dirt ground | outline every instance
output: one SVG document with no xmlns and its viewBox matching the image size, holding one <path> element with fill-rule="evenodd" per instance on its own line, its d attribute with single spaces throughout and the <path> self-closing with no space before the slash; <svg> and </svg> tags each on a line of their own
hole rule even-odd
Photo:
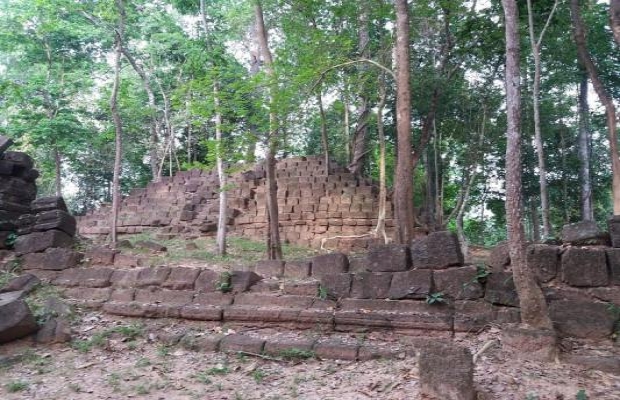
<svg viewBox="0 0 620 400">
<path fill-rule="evenodd" d="M 34 345 L 30 338 L 0 346 L 0 399 L 167 399 L 259 399 L 263 400 L 288 399 L 346 400 L 369 399 L 423 399 L 418 390 L 418 372 L 415 354 L 402 354 L 394 360 L 377 360 L 361 362 L 310 359 L 272 360 L 250 355 L 212 353 L 190 350 L 182 345 L 167 346 L 155 338 L 188 331 L 208 333 L 245 333 L 262 336 L 282 335 L 307 337 L 318 333 L 304 331 L 288 332 L 276 329 L 252 329 L 239 326 L 225 326 L 178 320 L 141 320 L 110 316 L 96 312 L 78 310 L 72 326 L 76 336 L 72 344 L 46 346 Z M 475 383 L 481 399 L 620 399 L 620 371 L 612 374 L 569 364 L 520 361 L 500 347 L 498 328 L 490 327 L 483 332 L 455 338 L 455 342 L 469 348 L 475 353 L 488 343 L 493 343 L 476 362 Z M 362 334 L 332 334 L 348 340 L 365 341 L 372 344 L 407 345 L 413 338 L 388 332 Z M 620 349 L 609 343 L 566 342 L 574 352 L 620 357 Z"/>
</svg>

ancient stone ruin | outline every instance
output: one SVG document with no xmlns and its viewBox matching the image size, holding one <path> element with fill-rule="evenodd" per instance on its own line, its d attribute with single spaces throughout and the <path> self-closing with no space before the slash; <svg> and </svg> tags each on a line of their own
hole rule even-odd
<svg viewBox="0 0 620 400">
<path fill-rule="evenodd" d="M 124 256 L 112 249 L 94 248 L 85 256 L 91 265 L 59 271 L 30 271 L 64 289 L 68 297 L 113 314 L 136 317 L 159 318 L 167 317 L 242 323 L 246 325 L 273 324 L 294 327 L 321 326 L 328 330 L 347 331 L 361 329 L 395 329 L 439 337 L 449 337 L 458 332 L 475 332 L 490 324 L 519 323 L 519 303 L 508 259 L 485 267 L 465 264 L 455 235 L 448 232 L 436 232 L 413 242 L 411 246 L 389 245 L 374 247 L 361 257 L 350 257 L 342 253 L 318 255 L 308 260 L 286 261 L 261 261 L 249 270 L 237 270 L 224 274 L 205 268 L 157 266 L 137 267 L 119 267 L 114 258 Z M 536 244 L 529 247 L 527 261 L 543 286 L 557 332 L 562 336 L 604 339 L 612 336 L 616 316 L 608 310 L 608 302 L 619 304 L 620 249 L 593 247 L 568 247 Z"/>
<path fill-rule="evenodd" d="M 354 236 L 367 234 L 377 224 L 378 189 L 370 180 L 357 177 L 332 162 L 328 176 L 323 160 L 318 157 L 300 157 L 278 161 L 276 168 L 281 236 L 286 242 L 319 248 L 323 238 L 331 238 L 324 247 L 346 251 L 367 249 L 375 241 L 369 237 L 353 238 L 339 238 L 339 236 Z M 131 234 L 154 230 L 160 233 L 160 237 L 174 236 L 181 233 L 195 233 L 212 234 L 217 228 L 219 185 L 217 175 L 214 171 L 192 170 L 179 172 L 173 178 L 165 177 L 161 182 L 151 183 L 144 189 L 134 189 L 130 195 L 123 200 L 120 211 L 118 232 Z M 229 231 L 243 236 L 262 240 L 265 236 L 266 225 L 266 190 L 264 165 L 258 164 L 252 168 L 233 173 L 228 181 L 232 188 L 228 192 L 229 204 Z M 108 235 L 110 206 L 104 206 L 78 219 L 79 233 L 86 236 Z M 386 228 L 389 235 L 393 232 L 392 205 L 388 200 Z"/>
</svg>

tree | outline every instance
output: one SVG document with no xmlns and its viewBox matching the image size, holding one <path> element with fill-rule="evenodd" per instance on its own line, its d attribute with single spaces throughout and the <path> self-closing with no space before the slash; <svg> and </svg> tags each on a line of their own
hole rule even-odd
<svg viewBox="0 0 620 400">
<path fill-rule="evenodd" d="M 546 238 L 551 236 L 550 212 L 549 207 L 549 198 L 547 186 L 547 171 L 544 154 L 540 118 L 540 98 L 541 62 L 541 45 L 546 30 L 552 19 L 558 4 L 559 0 L 555 0 L 554 4 L 545 24 L 537 38 L 536 38 L 532 5 L 532 0 L 527 0 L 529 34 L 532 56 L 534 60 L 533 104 L 534 108 L 534 120 L 535 140 L 536 150 L 538 158 L 539 180 L 542 213 L 543 231 L 543 236 Z"/>
<path fill-rule="evenodd" d="M 115 152 L 112 189 L 112 211 L 110 228 L 111 240 L 113 244 L 117 244 L 117 227 L 121 196 L 120 189 L 120 182 L 122 155 L 122 145 L 123 127 L 121 117 L 118 108 L 118 97 L 120 82 L 121 63 L 124 31 L 125 27 L 125 12 L 123 0 L 115 0 L 118 13 L 118 26 L 114 31 L 114 75 L 113 88 L 110 97 L 110 110 L 114 122 L 115 132 Z"/>
<path fill-rule="evenodd" d="M 599 99 L 605 108 L 612 170 L 612 188 L 613 210 L 613 215 L 620 215 L 620 157 L 617 147 L 617 121 L 615 105 L 612 98 L 604 86 L 600 78 L 596 67 L 588 50 L 585 35 L 584 26 L 581 15 L 579 0 L 571 0 L 570 4 L 573 32 L 579 61 L 587 71 Z"/>
<path fill-rule="evenodd" d="M 610 25 L 613 33 L 614 39 L 620 47 L 620 0 L 610 0 Z"/>
<path fill-rule="evenodd" d="M 579 84 L 578 101 L 579 120 L 578 133 L 578 153 L 580 164 L 579 168 L 580 182 L 581 218 L 585 221 L 594 221 L 594 212 L 592 202 L 592 188 L 590 168 L 590 153 L 591 149 L 590 142 L 591 140 L 588 120 L 589 116 L 588 93 L 588 78 L 584 70 L 583 76 Z"/>
<path fill-rule="evenodd" d="M 520 131 L 521 109 L 520 86 L 520 71 L 519 60 L 520 46 L 518 28 L 518 12 L 516 0 L 502 0 L 505 17 L 506 43 L 506 58 L 505 77 L 507 122 L 506 169 L 506 213 L 509 249 L 515 286 L 519 296 L 522 323 L 537 329 L 551 330 L 553 326 L 549 317 L 544 296 L 525 260 L 525 241 L 523 223 L 522 206 L 521 135 Z"/>
<path fill-rule="evenodd" d="M 396 120 L 398 145 L 397 150 L 397 163 L 394 182 L 394 198 L 395 214 L 398 230 L 398 242 L 402 244 L 408 244 L 413 236 L 414 219 L 413 206 L 413 162 L 411 152 L 411 103 L 409 53 L 409 13 L 407 0 L 395 0 L 396 24 L 396 43 L 395 47 L 396 77 L 396 85 L 397 89 L 396 98 Z"/>
<path fill-rule="evenodd" d="M 269 130 L 267 140 L 267 151 L 265 163 L 267 179 L 266 178 L 267 194 L 266 198 L 267 208 L 268 225 L 267 240 L 267 250 L 269 259 L 282 259 L 282 250 L 279 232 L 279 221 L 277 197 L 277 186 L 275 170 L 275 155 L 278 145 L 278 124 L 275 107 L 273 99 L 275 94 L 275 74 L 273 68 L 273 60 L 268 44 L 268 37 L 265 27 L 261 2 L 260 0 L 255 0 L 255 13 L 257 32 L 257 38 L 263 59 L 265 71 L 269 82 Z"/>
</svg>

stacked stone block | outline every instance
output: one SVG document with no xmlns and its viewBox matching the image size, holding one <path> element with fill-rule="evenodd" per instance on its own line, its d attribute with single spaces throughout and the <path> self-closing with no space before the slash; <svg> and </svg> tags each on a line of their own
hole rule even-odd
<svg viewBox="0 0 620 400">
<path fill-rule="evenodd" d="M 16 223 L 22 216 L 30 212 L 30 203 L 35 199 L 37 191 L 35 181 L 39 174 L 37 170 L 33 169 L 34 162 L 27 154 L 19 152 L 6 151 L 13 144 L 12 140 L 0 135 L 0 249 L 5 249 L 10 245 L 17 233 L 18 227 Z"/>
<path fill-rule="evenodd" d="M 378 207 L 378 189 L 368 180 L 356 177 L 332 162 L 328 175 L 323 160 L 318 157 L 301 157 L 279 161 L 276 168 L 281 236 L 285 241 L 296 244 L 319 247 L 323 238 L 333 238 L 326 243 L 328 247 L 346 251 L 366 249 L 374 241 L 368 238 L 335 238 L 339 236 L 351 236 L 367 234 L 376 223 L 376 214 Z M 215 233 L 217 226 L 219 188 L 217 174 L 212 171 L 191 170 L 179 172 L 172 178 L 163 178 L 161 182 L 151 183 L 144 189 L 135 189 L 122 203 L 119 218 L 119 232 L 131 234 L 157 228 L 169 235 L 187 232 Z M 228 204 L 229 230 L 240 235 L 263 239 L 267 226 L 265 169 L 259 164 L 248 170 L 232 174 L 229 178 Z M 79 219 L 80 233 L 86 235 L 109 234 L 109 207 L 102 207 Z M 389 232 L 393 231 L 392 206 L 388 201 L 387 224 Z"/>
<path fill-rule="evenodd" d="M 22 257 L 24 269 L 60 270 L 76 266 L 81 260 L 82 255 L 71 249 L 75 242 L 76 226 L 76 220 L 69 212 L 62 197 L 53 196 L 36 199 L 32 202 L 30 208 L 30 214 L 22 215 L 18 221 L 18 237 L 14 246 L 15 253 Z"/>
</svg>

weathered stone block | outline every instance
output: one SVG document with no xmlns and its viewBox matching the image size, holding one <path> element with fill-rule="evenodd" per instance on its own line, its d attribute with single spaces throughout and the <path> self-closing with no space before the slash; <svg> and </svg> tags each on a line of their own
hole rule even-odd
<svg viewBox="0 0 620 400">
<path fill-rule="evenodd" d="M 371 248 L 367 255 L 368 261 L 368 267 L 370 271 L 379 272 L 391 272 L 404 271 L 409 269 L 411 265 L 410 255 L 408 246 L 393 244 L 391 245 L 384 245 Z"/>
<path fill-rule="evenodd" d="M 620 248 L 620 215 L 613 215 L 608 221 L 608 225 L 609 233 L 611 241 L 611 245 L 615 248 Z"/>
<path fill-rule="evenodd" d="M 80 263 L 83 257 L 83 254 L 68 248 L 48 248 L 42 253 L 35 253 L 25 254 L 22 258 L 23 262 L 22 264 L 24 269 L 62 270 L 75 267 Z"/>
<path fill-rule="evenodd" d="M 561 259 L 562 269 L 562 280 L 572 286 L 581 287 L 606 286 L 609 282 L 609 277 L 607 267 L 605 250 L 600 248 L 583 248 L 571 247 L 564 252 Z"/>
<path fill-rule="evenodd" d="M 201 292 L 213 292 L 217 291 L 218 284 L 222 278 L 222 274 L 208 269 L 206 269 L 201 271 L 196 280 L 194 287 L 196 291 Z"/>
<path fill-rule="evenodd" d="M 613 285 L 620 285 L 620 249 L 614 249 L 607 249 L 606 252 L 607 262 L 610 272 L 610 283 Z"/>
<path fill-rule="evenodd" d="M 194 292 L 189 290 L 159 290 L 139 289 L 135 291 L 135 301 L 142 303 L 159 303 L 175 305 L 183 305 L 192 303 Z"/>
<path fill-rule="evenodd" d="M 462 300 L 464 301 L 456 301 L 454 305 L 454 331 L 461 332 L 475 332 L 483 328 L 490 323 L 494 322 L 496 317 L 495 308 L 489 302 L 481 301 Z"/>
<path fill-rule="evenodd" d="M 540 361 L 555 361 L 558 349 L 557 342 L 557 336 L 553 330 L 544 330 L 533 328 L 528 326 L 512 325 L 506 325 L 502 327 L 501 343 L 503 347 L 512 350 L 511 352 L 516 357 L 522 359 Z"/>
<path fill-rule="evenodd" d="M 510 257 L 509 250 L 507 242 L 503 242 L 496 245 L 491 251 L 487 260 L 487 265 L 493 268 L 494 271 L 501 271 L 505 270 L 508 265 L 510 265 Z"/>
<path fill-rule="evenodd" d="M 333 359 L 354 361 L 357 360 L 357 356 L 359 348 L 359 345 L 350 343 L 343 342 L 336 340 L 325 341 L 316 343 L 314 347 L 315 355 L 321 359 Z"/>
<path fill-rule="evenodd" d="M 65 211 L 57 210 L 53 210 L 51 211 L 42 212 L 37 215 L 34 227 L 34 231 L 46 231 L 54 229 L 62 231 L 70 236 L 74 236 L 76 232 L 76 221 L 74 217 Z"/>
<path fill-rule="evenodd" d="M 529 268 L 535 275 L 539 282 L 548 282 L 556 277 L 559 265 L 559 247 L 550 245 L 539 244 L 529 245 L 526 251 L 526 261 Z"/>
<path fill-rule="evenodd" d="M 13 145 L 13 143 L 14 143 L 12 139 L 5 136 L 0 135 L 0 155 L 2 155 L 9 147 Z"/>
<path fill-rule="evenodd" d="M 582 221 L 576 223 L 565 225 L 563 226 L 561 235 L 563 243 L 575 245 L 584 245 L 607 244 L 608 240 L 608 236 L 600 230 L 595 221 Z"/>
<path fill-rule="evenodd" d="M 223 311 L 221 307 L 213 306 L 207 306 L 201 305 L 189 304 L 181 307 L 180 312 L 180 317 L 187 319 L 203 321 L 218 321 L 222 320 Z"/>
<path fill-rule="evenodd" d="M 432 292 L 432 282 L 433 270 L 409 270 L 411 271 L 399 272 L 394 273 L 392 279 L 388 296 L 389 298 L 394 300 L 403 299 L 425 299 L 427 295 Z"/>
<path fill-rule="evenodd" d="M 613 314 L 608 309 L 607 304 L 582 301 L 569 301 L 555 301 L 551 303 L 549 310 L 550 316 L 556 329 L 561 335 L 592 339 L 604 339 L 609 338 L 613 331 L 615 319 Z"/>
<path fill-rule="evenodd" d="M 69 321 L 64 318 L 52 318 L 45 322 L 45 323 L 38 332 L 35 339 L 37 343 L 49 344 L 64 343 L 71 341 L 71 329 Z"/>
<path fill-rule="evenodd" d="M 21 152 L 11 151 L 7 151 L 2 154 L 2 159 L 13 162 L 17 166 L 21 169 L 27 170 L 33 168 L 34 162 L 32 158 L 28 154 Z"/>
<path fill-rule="evenodd" d="M 320 290 L 324 290 L 326 294 L 329 298 L 336 299 L 344 298 L 349 297 L 351 286 L 352 274 L 346 273 L 337 273 L 335 274 L 323 274 L 320 279 L 321 283 L 321 287 Z"/>
<path fill-rule="evenodd" d="M 162 287 L 171 289 L 175 290 L 194 289 L 194 284 L 201 270 L 197 268 L 179 267 L 173 267 L 166 281 L 162 283 Z"/>
<path fill-rule="evenodd" d="M 344 273 L 348 271 L 349 262 L 348 261 L 348 257 L 342 253 L 332 253 L 328 254 L 316 256 L 312 260 L 312 276 L 319 278 L 326 274 L 333 274 Z"/>
<path fill-rule="evenodd" d="M 38 327 L 34 317 L 25 301 L 21 299 L 23 292 L 20 291 L 16 292 L 11 292 L 0 294 L 0 343 L 5 343 L 31 334 L 37 331 Z"/>
<path fill-rule="evenodd" d="M 370 299 L 387 298 L 390 288 L 390 284 L 392 280 L 392 273 L 384 273 L 362 272 L 356 274 L 352 274 L 353 276 L 350 293 L 350 297 L 355 298 Z"/>
<path fill-rule="evenodd" d="M 412 267 L 415 269 L 444 269 L 450 266 L 463 265 L 463 255 L 456 234 L 446 231 L 440 231 L 434 232 L 423 238 L 419 239 L 414 239 L 410 248 Z"/>
<path fill-rule="evenodd" d="M 493 304 L 517 307 L 519 306 L 519 298 L 515 286 L 512 273 L 504 272 L 493 272 L 487 278 L 486 287 L 485 300 Z"/>
<path fill-rule="evenodd" d="M 262 280 L 261 276 L 252 271 L 231 271 L 231 284 L 233 293 L 239 293 L 244 292 L 250 289 L 253 285 Z"/>
<path fill-rule="evenodd" d="M 51 230 L 44 232 L 36 232 L 23 236 L 18 237 L 14 246 L 15 252 L 19 255 L 44 251 L 49 248 L 71 247 L 74 242 L 72 237 L 61 231 L 55 230 Z"/>
<path fill-rule="evenodd" d="M 263 350 L 265 344 L 265 340 L 245 335 L 237 334 L 233 334 L 224 337 L 220 343 L 220 350 L 224 352 L 247 352 L 257 354 L 261 354 Z"/>
<path fill-rule="evenodd" d="M 133 269 L 131 270 L 115 270 L 112 275 L 110 281 L 112 286 L 124 288 L 132 288 L 137 286 L 138 278 L 140 271 L 141 270 Z"/>
<path fill-rule="evenodd" d="M 90 264 L 94 266 L 97 265 L 110 266 L 114 264 L 114 260 L 115 256 L 120 251 L 101 246 L 97 247 L 93 247 L 87 250 L 85 254 L 85 258 L 89 260 Z"/>
<path fill-rule="evenodd" d="M 255 268 L 255 272 L 259 275 L 263 277 L 281 277 L 284 272 L 284 261 L 280 260 L 261 260 L 256 263 Z"/>
<path fill-rule="evenodd" d="M 311 261 L 296 260 L 294 261 L 287 261 L 284 267 L 284 277 L 291 278 L 301 278 L 301 279 L 309 277 L 311 272 Z"/>
<path fill-rule="evenodd" d="M 34 275 L 27 273 L 14 278 L 8 281 L 5 285 L 0 288 L 0 293 L 4 293 L 17 291 L 21 291 L 25 294 L 29 293 L 37 287 L 41 282 L 39 278 Z"/>
<path fill-rule="evenodd" d="M 466 266 L 458 268 L 452 268 L 445 270 L 438 270 L 433 272 L 434 287 L 434 291 L 443 293 L 448 298 L 461 300 L 466 299 L 476 299 L 484 296 L 484 289 L 477 279 L 477 267 L 473 266 Z"/>
<path fill-rule="evenodd" d="M 35 200 L 31 203 L 32 214 L 36 214 L 54 210 L 60 210 L 65 212 L 69 212 L 63 197 L 59 196 L 51 196 L 49 197 L 42 197 Z"/>
<path fill-rule="evenodd" d="M 273 340 L 269 340 L 265 343 L 264 352 L 269 355 L 278 357 L 291 355 L 296 353 L 299 354 L 305 354 L 309 355 L 313 354 L 313 347 L 316 341 L 311 339 L 275 339 Z"/>
<path fill-rule="evenodd" d="M 424 394 L 445 400 L 475 400 L 477 397 L 473 382 L 474 368 L 472 355 L 469 349 L 452 344 L 434 341 L 429 341 L 420 347 L 419 368 L 420 391 Z"/>
<path fill-rule="evenodd" d="M 313 296 L 318 296 L 319 281 L 308 281 L 306 282 L 283 282 L 282 289 L 283 293 L 290 295 Z"/>
</svg>

